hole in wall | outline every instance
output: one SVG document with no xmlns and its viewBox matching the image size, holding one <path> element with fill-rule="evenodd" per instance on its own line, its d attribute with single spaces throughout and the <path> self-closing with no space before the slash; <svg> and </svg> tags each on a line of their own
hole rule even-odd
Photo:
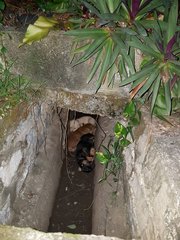
<svg viewBox="0 0 180 240">
<path fill-rule="evenodd" d="M 70 152 L 66 151 L 65 157 L 62 165 L 60 181 L 56 197 L 48 230 L 50 232 L 64 232 L 86 234 L 91 234 L 92 230 L 92 209 L 93 201 L 94 179 L 94 166 L 91 165 L 89 169 L 85 166 L 81 167 L 79 161 L 83 162 L 82 161 L 82 154 L 84 158 L 84 153 L 88 155 L 92 154 L 90 152 L 89 145 L 85 144 L 84 140 L 82 146 L 78 144 L 79 148 L 78 150 L 76 147 L 76 151 Z M 67 135 L 75 137 L 74 133 L 79 133 L 81 137 L 86 136 L 88 137 L 88 144 L 89 142 L 89 137 L 91 137 L 91 130 L 89 134 L 89 132 L 85 130 L 84 135 L 82 130 L 81 134 L 78 131 L 88 124 L 95 124 L 98 119 L 97 115 L 86 114 L 79 112 L 73 111 L 69 111 L 69 115 L 68 119 L 69 121 Z M 69 140 L 67 136 L 67 147 L 68 149 Z M 93 155 L 91 160 L 95 161 L 94 157 Z"/>
</svg>

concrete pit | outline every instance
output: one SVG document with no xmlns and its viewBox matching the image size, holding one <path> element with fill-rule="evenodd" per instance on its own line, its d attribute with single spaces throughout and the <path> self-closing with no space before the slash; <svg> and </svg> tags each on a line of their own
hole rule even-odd
<svg viewBox="0 0 180 240">
<path fill-rule="evenodd" d="M 72 157 L 66 159 L 66 147 L 68 123 L 70 119 L 70 113 L 69 109 L 59 107 L 51 102 L 43 102 L 30 106 L 28 114 L 21 114 L 21 118 L 10 128 L 6 131 L 1 139 L 0 195 L 0 224 L 22 227 L 30 227 L 45 232 L 63 232 L 77 234 L 92 234 L 116 237 L 123 239 L 178 239 L 179 235 L 178 189 L 178 170 L 179 148 L 173 148 L 179 143 L 178 128 L 157 121 L 152 126 L 145 116 L 141 124 L 134 132 L 135 140 L 125 152 L 124 165 L 120 173 L 118 182 L 114 183 L 111 177 L 103 183 L 97 183 L 103 172 L 103 167 L 96 161 L 96 168 L 90 173 L 79 172 L 76 160 Z M 107 146 L 113 135 L 113 129 L 115 122 L 123 120 L 118 116 L 93 115 L 98 121 L 95 137 L 95 147 L 99 152 L 101 144 Z M 89 110 L 85 112 L 74 111 L 77 116 L 92 115 Z M 154 125 L 159 127 L 154 132 Z M 174 118 L 174 126 L 178 121 Z M 168 154 L 173 151 L 173 157 Z M 158 206 L 161 201 L 161 207 Z"/>
</svg>

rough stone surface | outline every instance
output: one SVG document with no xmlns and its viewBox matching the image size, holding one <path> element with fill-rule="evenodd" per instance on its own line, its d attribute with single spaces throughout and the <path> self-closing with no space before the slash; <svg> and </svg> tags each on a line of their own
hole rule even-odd
<svg viewBox="0 0 180 240">
<path fill-rule="evenodd" d="M 112 237 L 106 237 L 102 235 L 101 236 L 89 235 L 72 234 L 66 233 L 45 233 L 41 232 L 28 228 L 19 228 L 15 227 L 5 226 L 0 225 L 0 239 L 3 240 L 76 240 L 74 239 L 79 240 L 121 240 L 123 239 Z"/>
<path fill-rule="evenodd" d="M 136 238 L 140 237 L 149 240 L 155 239 L 168 240 L 176 240 L 180 239 L 180 136 L 180 125 L 179 116 L 170 119 L 173 126 L 165 122 L 155 119 L 151 122 L 145 114 L 144 121 L 144 130 L 141 125 L 136 133 L 136 141 L 126 153 L 126 185 L 129 201 L 129 208 L 128 208 L 133 234 Z"/>
<path fill-rule="evenodd" d="M 117 117 L 121 117 L 122 109 L 125 104 L 126 100 L 125 98 L 121 98 L 121 97 L 110 94 L 105 95 L 101 93 L 95 94 L 86 94 L 71 92 L 64 91 L 59 89 L 57 90 L 50 88 L 49 88 L 44 91 L 44 96 L 45 96 L 47 100 L 56 102 L 57 105 L 65 108 L 85 113 L 94 114 L 96 114 L 102 116 Z"/>
<path fill-rule="evenodd" d="M 22 116 L 19 116 L 19 123 L 14 131 L 11 130 L 5 135 L 3 143 L 0 150 L 0 201 L 0 223 L 7 224 L 9 223 L 21 226 L 30 226 L 42 230 L 46 230 L 49 224 L 49 218 L 51 214 L 54 199 L 59 180 L 62 161 L 62 157 L 61 152 L 63 148 L 59 148 L 62 136 L 62 130 L 60 127 L 60 121 L 52 102 L 47 103 L 47 102 L 30 106 L 28 110 L 29 112 L 26 117 L 21 119 Z M 53 147 L 54 151 L 50 151 Z"/>
<path fill-rule="evenodd" d="M 94 177 L 95 186 L 94 192 L 93 211 L 93 220 L 92 225 L 93 223 L 92 232 L 94 234 L 103 234 L 107 236 L 113 236 L 122 238 L 127 239 L 131 239 L 131 230 L 130 226 L 128 222 L 127 209 L 127 203 L 125 197 L 124 181 L 123 176 L 123 171 L 120 172 L 119 176 L 117 176 L 118 180 L 117 183 L 113 181 L 114 176 L 109 176 L 107 180 L 100 183 L 97 182 L 102 178 L 103 174 L 104 167 L 96 161 L 95 178 Z M 113 130 L 116 120 L 114 119 L 110 119 L 107 117 L 101 117 L 98 122 L 99 126 L 96 133 L 96 147 L 98 151 L 103 151 L 103 148 L 99 146 L 102 144 L 107 147 L 109 146 L 109 143 L 112 139 L 114 137 Z"/>
<path fill-rule="evenodd" d="M 41 86 L 60 88 L 69 91 L 93 94 L 97 91 L 97 86 L 96 81 L 98 76 L 94 76 L 94 79 L 87 85 L 87 80 L 88 74 L 92 66 L 92 59 L 82 64 L 73 67 L 73 64 L 70 64 L 72 56 L 71 50 L 72 42 L 72 38 L 64 35 L 63 31 L 51 31 L 47 37 L 41 41 L 33 43 L 31 46 L 27 45 L 20 48 L 18 48 L 19 43 L 21 42 L 24 36 L 24 33 L 16 31 L 10 31 L 6 30 L 3 36 L 4 43 L 8 50 L 8 55 L 11 60 L 15 60 L 13 67 L 14 71 L 19 74 L 23 74 L 27 78 L 35 83 Z M 108 88 L 106 83 L 102 85 L 101 92 L 106 93 L 113 93 L 122 97 L 123 98 L 128 96 L 128 87 L 120 88 L 118 87 L 119 83 L 119 79 L 117 77 L 115 80 L 114 87 Z"/>
</svg>

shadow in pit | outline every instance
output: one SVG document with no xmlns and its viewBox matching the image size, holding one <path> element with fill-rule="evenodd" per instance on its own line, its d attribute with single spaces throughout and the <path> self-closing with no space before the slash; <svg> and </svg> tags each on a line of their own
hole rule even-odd
<svg viewBox="0 0 180 240">
<path fill-rule="evenodd" d="M 94 171 L 87 173 L 79 171 L 77 162 L 75 157 L 69 156 L 65 161 L 64 159 L 63 165 L 61 171 L 61 177 L 59 187 L 56 198 L 52 215 L 48 231 L 51 232 L 63 232 L 85 234 L 91 234 L 92 228 L 92 211 L 93 199 L 94 179 L 93 181 L 94 175 Z"/>
</svg>

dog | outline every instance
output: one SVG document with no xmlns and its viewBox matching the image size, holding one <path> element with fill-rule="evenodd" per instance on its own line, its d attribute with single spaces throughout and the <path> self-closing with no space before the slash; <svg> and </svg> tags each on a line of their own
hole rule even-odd
<svg viewBox="0 0 180 240">
<path fill-rule="evenodd" d="M 82 136 L 89 133 L 91 134 L 95 134 L 96 128 L 97 127 L 89 123 L 87 124 L 86 124 L 77 129 L 76 131 L 72 132 L 69 134 L 67 143 L 68 151 L 71 153 L 76 151 L 77 144 L 78 144 Z"/>
<path fill-rule="evenodd" d="M 89 124 L 87 123 L 94 125 L 92 126 L 96 126 L 96 120 L 93 118 L 89 116 L 83 116 L 83 117 L 73 120 L 72 120 L 69 122 L 70 126 L 70 132 L 74 132 L 75 131 L 79 128 L 86 124 Z"/>
<path fill-rule="evenodd" d="M 94 146 L 94 135 L 89 133 L 84 135 L 83 135 L 80 140 L 78 144 L 77 143 L 76 154 L 76 159 L 79 166 L 81 170 L 82 171 L 87 173 L 92 171 L 95 167 L 95 154 L 96 152 Z"/>
</svg>

